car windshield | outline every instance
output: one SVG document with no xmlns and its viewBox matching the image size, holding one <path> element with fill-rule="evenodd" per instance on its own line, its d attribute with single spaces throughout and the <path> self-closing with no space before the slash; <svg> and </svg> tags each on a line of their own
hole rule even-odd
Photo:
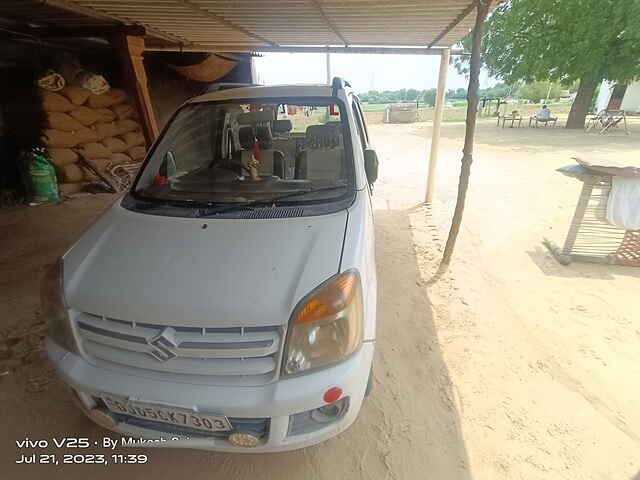
<svg viewBox="0 0 640 480">
<path fill-rule="evenodd" d="M 345 118 L 338 104 L 330 100 L 314 102 L 289 99 L 267 100 L 262 99 L 251 102 L 225 103 L 218 102 L 196 103 L 183 107 L 173 119 L 143 171 L 134 189 L 135 193 L 146 200 L 153 200 L 218 204 L 242 204 L 285 199 L 294 203 L 337 199 L 347 194 L 353 184 L 353 161 L 345 146 Z"/>
</svg>

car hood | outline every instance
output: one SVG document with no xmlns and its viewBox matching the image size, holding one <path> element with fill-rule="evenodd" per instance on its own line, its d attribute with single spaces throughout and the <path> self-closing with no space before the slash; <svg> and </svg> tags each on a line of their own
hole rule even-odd
<svg viewBox="0 0 640 480">
<path fill-rule="evenodd" d="M 90 228 L 64 256 L 64 282 L 65 300 L 71 309 L 120 320 L 179 326 L 204 327 L 270 326 L 286 324 L 297 303 L 315 287 L 338 272 L 347 220 L 347 211 L 322 216 L 278 219 L 200 219 L 167 217 L 131 212 L 121 207 L 118 202 Z"/>
</svg>

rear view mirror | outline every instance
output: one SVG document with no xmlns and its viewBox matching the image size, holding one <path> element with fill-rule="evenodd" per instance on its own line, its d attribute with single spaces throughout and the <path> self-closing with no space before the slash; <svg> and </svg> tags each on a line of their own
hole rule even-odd
<svg viewBox="0 0 640 480">
<path fill-rule="evenodd" d="M 372 185 L 376 181 L 378 177 L 378 169 L 379 163 L 376 151 L 370 148 L 364 149 L 364 160 L 365 170 L 368 182 Z"/>
</svg>

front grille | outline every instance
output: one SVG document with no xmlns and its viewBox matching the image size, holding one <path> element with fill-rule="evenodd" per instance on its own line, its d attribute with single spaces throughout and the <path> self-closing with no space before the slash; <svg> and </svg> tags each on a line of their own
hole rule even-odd
<svg viewBox="0 0 640 480">
<path fill-rule="evenodd" d="M 163 373 L 206 376 L 216 384 L 230 384 L 261 385 L 276 379 L 284 335 L 283 327 L 238 327 L 208 328 L 173 326 L 130 322 L 81 313 L 74 320 L 85 353 L 99 360 Z"/>
<path fill-rule="evenodd" d="M 194 437 L 201 437 L 227 439 L 231 433 L 249 433 L 260 439 L 267 435 L 270 427 L 270 418 L 251 418 L 229 417 L 228 419 L 232 426 L 232 430 L 224 432 L 209 432 L 188 427 L 184 427 L 145 419 L 137 418 L 129 415 L 112 412 L 107 408 L 102 399 L 98 397 L 93 397 L 98 409 L 113 416 L 118 422 L 137 427 L 163 433 Z"/>
</svg>

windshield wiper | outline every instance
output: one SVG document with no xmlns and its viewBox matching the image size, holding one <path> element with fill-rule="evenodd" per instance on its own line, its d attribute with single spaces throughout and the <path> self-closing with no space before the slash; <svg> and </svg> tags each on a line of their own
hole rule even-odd
<svg viewBox="0 0 640 480">
<path fill-rule="evenodd" d="M 253 210 L 253 207 L 260 206 L 274 205 L 277 202 L 297 196 L 303 195 L 316 192 L 328 191 L 345 188 L 347 187 L 347 184 L 305 189 L 276 196 L 266 199 L 249 200 L 249 201 L 232 205 L 225 207 L 210 209 L 201 209 L 199 214 L 197 216 L 201 218 L 204 217 L 226 213 L 238 210 L 245 210 L 249 211 Z"/>
</svg>

